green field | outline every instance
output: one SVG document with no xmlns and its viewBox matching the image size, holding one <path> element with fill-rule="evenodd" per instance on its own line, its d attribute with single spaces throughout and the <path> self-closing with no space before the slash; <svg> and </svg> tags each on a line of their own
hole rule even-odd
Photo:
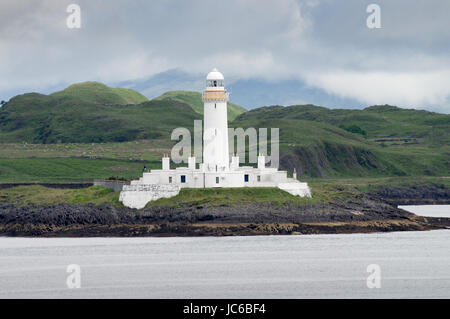
<svg viewBox="0 0 450 319">
<path fill-rule="evenodd" d="M 95 179 L 106 179 L 112 177 L 131 179 L 141 175 L 144 163 L 140 162 L 117 160 L 97 159 L 75 158 L 2 158 L 0 161 L 0 169 L 1 183 L 41 182 L 91 182 Z"/>
<path fill-rule="evenodd" d="M 319 184 L 312 187 L 313 198 L 303 198 L 291 195 L 288 193 L 277 188 L 247 188 L 237 189 L 233 188 L 211 189 L 182 189 L 178 195 L 169 199 L 161 199 L 148 203 L 147 206 L 193 207 L 205 205 L 218 207 L 219 206 L 236 206 L 254 203 L 269 203 L 272 205 L 296 204 L 301 205 L 319 203 L 327 203 L 330 199 L 345 198 L 356 194 L 349 188 L 337 188 L 333 185 L 323 184 Z M 25 186 L 17 186 L 12 188 L 0 189 L 0 202 L 9 203 L 19 206 L 24 206 L 32 204 L 37 205 L 49 205 L 61 203 L 76 204 L 86 204 L 91 203 L 97 205 L 107 203 L 120 207 L 123 205 L 119 201 L 119 192 L 115 192 L 109 189 L 98 186 L 92 186 L 87 188 L 77 189 L 64 189 L 50 188 L 38 185 L 29 185 Z"/>
<path fill-rule="evenodd" d="M 160 140 L 140 140 L 120 143 L 115 142 L 107 143 L 75 143 L 53 144 L 30 144 L 26 143 L 14 144 L 1 144 L 0 153 L 0 158 L 64 158 L 71 157 L 91 159 L 119 159 L 129 161 L 159 161 L 162 154 L 171 152 L 167 142 Z"/>
<path fill-rule="evenodd" d="M 31 186 L 17 186 L 12 188 L 0 189 L 0 203 L 11 203 L 17 206 L 38 205 L 53 205 L 62 203 L 73 204 L 91 204 L 98 205 L 108 203 L 120 207 L 123 205 L 118 201 L 120 195 L 111 189 L 98 186 L 93 186 L 88 188 L 76 189 L 62 189 L 50 188 L 37 185 L 33 185 Z"/>
</svg>

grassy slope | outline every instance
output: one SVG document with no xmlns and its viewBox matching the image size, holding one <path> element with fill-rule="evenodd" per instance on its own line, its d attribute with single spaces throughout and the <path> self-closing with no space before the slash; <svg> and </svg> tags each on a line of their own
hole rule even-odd
<svg viewBox="0 0 450 319">
<path fill-rule="evenodd" d="M 122 105 L 131 104 L 139 104 L 148 101 L 147 98 L 138 92 L 130 89 L 118 88 L 112 88 L 98 82 L 84 82 L 80 83 L 74 84 L 63 90 L 52 94 L 50 96 L 60 99 L 64 99 L 69 97 L 99 104 L 118 104 Z"/>
<path fill-rule="evenodd" d="M 170 100 L 145 102 L 140 104 L 127 106 L 115 105 L 102 105 L 82 100 L 69 96 L 61 98 L 33 93 L 14 97 L 0 111 L 0 142 L 55 143 L 79 142 L 83 143 L 96 142 L 119 142 L 140 139 L 155 139 L 162 138 L 170 143 L 170 134 L 175 127 L 185 127 L 189 128 L 193 126 L 193 120 L 201 118 L 199 114 L 193 111 L 188 105 L 175 101 Z"/>
<path fill-rule="evenodd" d="M 202 100 L 201 93 L 189 91 L 169 91 L 158 97 L 154 100 L 163 100 L 170 99 L 178 101 L 185 103 L 189 105 L 199 114 L 203 114 L 203 104 Z M 239 115 L 247 111 L 246 109 L 240 106 L 236 105 L 232 103 L 228 103 L 228 120 L 232 121 Z"/>
<path fill-rule="evenodd" d="M 162 199 L 149 203 L 148 206 L 194 207 L 207 204 L 211 206 L 238 206 L 242 204 L 257 203 L 270 203 L 276 205 L 283 205 L 287 203 L 302 205 L 324 202 L 328 202 L 332 198 L 343 198 L 355 195 L 350 189 L 338 189 L 332 185 L 322 184 L 313 188 L 313 198 L 303 198 L 291 195 L 277 188 L 251 188 L 235 189 L 231 188 L 213 189 L 182 189 L 178 195 L 169 199 Z M 94 186 L 82 189 L 60 189 L 50 188 L 38 185 L 32 185 L 30 186 L 19 186 L 11 188 L 0 189 L 0 202 L 13 203 L 20 206 L 31 204 L 42 205 L 48 205 L 60 203 L 66 203 L 73 204 L 77 203 L 84 204 L 89 203 L 97 204 L 109 203 L 119 207 L 123 205 L 118 201 L 120 192 L 114 192 L 110 189 L 106 189 L 98 186 Z"/>
<path fill-rule="evenodd" d="M 281 166 L 285 168 L 295 167 L 301 175 L 316 177 L 377 176 L 429 175 L 446 176 L 450 175 L 449 155 L 450 151 L 449 135 L 450 129 L 450 115 L 414 110 L 404 110 L 388 106 L 371 107 L 364 110 L 333 110 L 309 105 L 284 107 L 266 107 L 250 111 L 239 116 L 231 125 L 238 127 L 280 127 Z M 385 137 L 414 139 L 415 144 L 397 142 L 386 145 L 378 140 Z M 343 124 L 359 126 L 366 132 L 366 136 L 348 132 L 338 126 Z"/>
<path fill-rule="evenodd" d="M 105 188 L 98 186 L 93 186 L 88 188 L 78 189 L 61 189 L 49 188 L 37 185 L 33 185 L 31 186 L 20 186 L 4 189 L 0 189 L 0 202 L 8 203 L 12 203 L 17 206 L 24 206 L 32 204 L 39 205 L 52 205 L 61 203 L 76 204 L 86 204 L 91 203 L 96 205 L 108 203 L 118 206 L 123 206 L 118 200 L 119 195 L 111 189 Z"/>
<path fill-rule="evenodd" d="M 330 124 L 338 127 L 342 125 L 357 125 L 367 132 L 367 138 L 371 139 L 382 138 L 413 138 L 418 139 L 429 146 L 440 146 L 444 145 L 450 147 L 450 115 L 412 109 L 403 109 L 392 106 L 385 105 L 381 106 L 374 106 L 361 110 L 337 109 L 332 109 L 311 105 L 294 105 L 286 107 L 276 106 L 259 108 L 248 112 L 239 116 L 238 120 L 254 119 L 263 120 L 270 120 L 276 118 L 281 119 L 302 120 Z"/>
</svg>

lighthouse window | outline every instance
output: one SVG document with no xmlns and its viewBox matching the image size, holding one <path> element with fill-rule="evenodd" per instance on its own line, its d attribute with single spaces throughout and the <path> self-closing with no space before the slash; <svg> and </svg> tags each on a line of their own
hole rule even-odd
<svg viewBox="0 0 450 319">
<path fill-rule="evenodd" d="M 215 107 L 216 109 L 216 105 L 215 103 Z"/>
<path fill-rule="evenodd" d="M 181 175 L 181 183 L 185 183 L 186 181 L 186 176 L 185 175 Z"/>
<path fill-rule="evenodd" d="M 249 180 L 249 176 L 250 175 L 246 174 L 244 176 L 244 182 L 248 182 Z"/>
<path fill-rule="evenodd" d="M 219 177 L 216 177 L 216 184 L 219 184 Z"/>
<path fill-rule="evenodd" d="M 207 80 L 206 82 L 206 86 L 209 87 L 223 87 L 224 85 L 224 81 L 222 80 Z"/>
<path fill-rule="evenodd" d="M 169 183 L 172 183 L 172 177 L 170 175 L 169 179 Z"/>
<path fill-rule="evenodd" d="M 261 181 L 261 177 L 259 174 L 257 177 L 257 181 L 260 182 Z"/>
</svg>

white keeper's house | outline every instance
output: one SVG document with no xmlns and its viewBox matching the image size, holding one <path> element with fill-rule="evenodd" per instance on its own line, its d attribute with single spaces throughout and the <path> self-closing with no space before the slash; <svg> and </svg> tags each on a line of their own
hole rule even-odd
<svg viewBox="0 0 450 319">
<path fill-rule="evenodd" d="M 276 168 L 265 167 L 266 160 L 265 156 L 260 154 L 258 158 L 257 168 L 249 166 L 239 166 L 239 156 L 229 156 L 227 109 L 227 103 L 229 95 L 224 86 L 224 77 L 217 69 L 213 69 L 206 77 L 206 88 L 203 93 L 204 111 L 203 154 L 203 163 L 197 164 L 194 156 L 188 157 L 188 166 L 170 169 L 170 159 L 167 155 L 162 158 L 162 169 L 153 169 L 148 172 L 144 172 L 142 177 L 137 180 L 131 181 L 130 185 L 124 185 L 120 195 L 120 200 L 125 206 L 139 209 L 144 208 L 147 203 L 154 200 L 176 196 L 182 188 L 245 187 L 277 187 L 293 195 L 311 197 L 311 193 L 307 183 L 298 182 L 295 170 L 292 178 L 287 178 L 287 171 L 280 171 Z"/>
</svg>

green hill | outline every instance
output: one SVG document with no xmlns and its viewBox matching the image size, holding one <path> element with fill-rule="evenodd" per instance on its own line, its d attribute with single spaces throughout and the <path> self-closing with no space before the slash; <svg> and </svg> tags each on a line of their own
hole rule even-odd
<svg viewBox="0 0 450 319">
<path fill-rule="evenodd" d="M 112 89 L 100 84 L 90 82 L 72 86 L 62 91 L 49 95 L 34 93 L 25 94 L 14 97 L 0 109 L 0 143 L 63 143 L 76 142 L 80 143 L 103 142 L 116 142 L 140 139 L 154 139 L 163 138 L 170 143 L 170 132 L 177 127 L 193 127 L 193 119 L 201 119 L 200 115 L 192 110 L 187 104 L 172 100 L 150 101 L 133 105 L 122 105 L 129 102 L 137 102 L 140 98 L 137 92 Z"/>
<path fill-rule="evenodd" d="M 49 95 L 58 99 L 72 98 L 99 104 L 119 104 L 123 105 L 132 104 L 137 104 L 149 101 L 146 97 L 134 90 L 121 88 L 112 88 L 98 82 L 84 82 L 80 83 L 74 84 L 63 90 Z"/>
<path fill-rule="evenodd" d="M 16 96 L 0 108 L 0 143 L 32 143 L 32 148 L 10 146 L 4 148 L 14 150 L 14 156 L 3 152 L 0 161 L 0 179 L 14 180 L 18 175 L 23 180 L 79 180 L 79 176 L 68 176 L 63 168 L 76 165 L 98 167 L 98 162 L 90 164 L 93 158 L 122 161 L 117 176 L 128 177 L 141 173 L 135 159 L 159 159 L 148 164 L 158 167 L 161 154 L 168 151 L 175 142 L 170 139 L 171 132 L 178 127 L 192 128 L 194 119 L 202 119 L 202 109 L 201 94 L 194 92 L 170 92 L 150 101 L 135 91 L 124 89 L 115 89 L 96 82 L 87 82 L 73 85 L 64 90 L 48 95 L 30 93 Z M 291 171 L 295 167 L 300 178 L 318 177 L 327 178 L 397 176 L 450 176 L 450 115 L 423 111 L 402 109 L 392 106 L 373 106 L 363 110 L 331 109 L 310 105 L 278 106 L 264 107 L 246 112 L 241 108 L 231 104 L 229 108 L 237 118 L 229 123 L 231 127 L 280 128 L 280 167 Z M 85 143 L 71 146 L 70 150 L 79 148 L 80 152 L 50 147 L 34 148 L 38 144 L 46 145 L 59 143 Z M 143 152 L 136 152 L 136 140 L 149 140 L 153 146 Z M 101 174 L 115 176 L 115 167 Z M 82 161 L 65 161 L 71 157 L 83 157 Z M 133 169 L 133 174 L 123 165 L 128 161 Z M 52 169 L 55 163 L 60 165 L 58 171 Z M 88 154 L 86 143 L 95 143 L 89 146 Z M 66 172 L 73 172 L 77 169 L 70 169 Z"/>
<path fill-rule="evenodd" d="M 412 109 L 403 109 L 393 106 L 386 105 L 380 106 L 372 106 L 362 110 L 336 109 L 332 109 L 311 105 L 294 105 L 286 107 L 278 106 L 265 107 L 252 110 L 239 116 L 238 120 L 252 119 L 265 120 L 270 120 L 276 118 L 280 119 L 303 120 L 330 124 L 351 131 L 353 126 L 355 132 L 363 133 L 362 135 L 370 139 L 376 139 L 385 138 L 384 142 L 388 142 L 390 138 L 396 142 L 402 142 L 394 140 L 403 138 L 420 139 L 422 144 L 438 146 L 450 145 L 450 115 Z"/>
<path fill-rule="evenodd" d="M 296 168 L 300 175 L 315 177 L 354 176 L 376 176 L 435 175 L 446 176 L 450 175 L 450 145 L 449 141 L 450 123 L 450 115 L 440 114 L 424 111 L 402 109 L 390 106 L 375 106 L 360 110 L 331 109 L 309 105 L 297 105 L 288 107 L 276 106 L 259 108 L 240 115 L 232 124 L 237 127 L 280 127 L 280 136 L 281 166 L 288 169 Z"/>
<path fill-rule="evenodd" d="M 169 91 L 158 97 L 154 100 L 163 100 L 170 99 L 178 101 L 185 103 L 189 105 L 199 114 L 203 114 L 203 106 L 202 97 L 201 93 L 189 91 Z M 239 115 L 247 111 L 246 109 L 240 106 L 236 105 L 232 103 L 228 103 L 228 120 L 232 121 Z"/>
</svg>

